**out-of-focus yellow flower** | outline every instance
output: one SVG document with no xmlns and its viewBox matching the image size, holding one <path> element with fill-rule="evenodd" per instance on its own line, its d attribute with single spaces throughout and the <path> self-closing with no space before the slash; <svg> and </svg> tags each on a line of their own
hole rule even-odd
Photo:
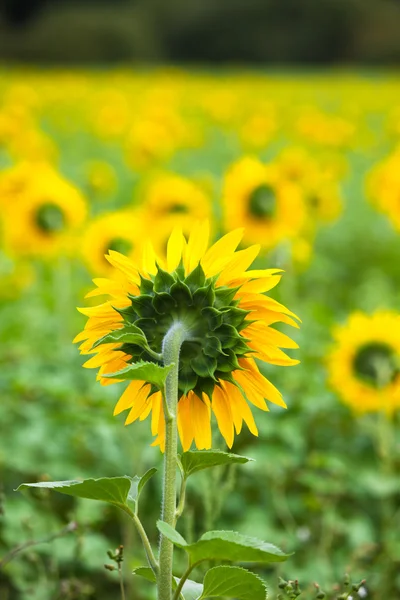
<svg viewBox="0 0 400 600">
<path fill-rule="evenodd" d="M 141 255 L 143 248 L 143 242 L 147 237 L 148 233 L 143 226 L 143 221 L 138 213 L 134 211 L 123 210 L 103 214 L 92 221 L 87 227 L 83 235 L 82 242 L 82 256 L 90 271 L 102 275 L 111 275 L 112 267 L 105 257 L 106 253 L 110 250 L 120 252 L 134 260 Z"/>
<path fill-rule="evenodd" d="M 14 261 L 0 252 L 0 298 L 6 299 L 8 300 L 17 298 L 23 290 L 27 288 L 31 284 L 34 279 L 34 271 L 31 264 L 23 260 Z"/>
<path fill-rule="evenodd" d="M 12 255 L 46 256 L 61 252 L 73 252 L 73 237 L 82 225 L 86 217 L 87 209 L 86 202 L 79 190 L 50 167 L 44 164 L 37 163 L 30 166 L 31 171 L 30 176 L 27 171 L 28 167 L 24 167 L 13 177 L 9 176 L 16 188 L 20 185 L 19 190 L 5 196 L 6 202 L 3 202 L 3 233 L 5 249 Z"/>
<path fill-rule="evenodd" d="M 367 178 L 366 184 L 368 197 L 378 210 L 382 212 L 389 218 L 396 229 L 400 231 L 400 148 L 398 148 L 381 162 L 376 165 Z"/>
<path fill-rule="evenodd" d="M 360 312 L 354 313 L 350 316 L 346 324 L 336 327 L 334 334 L 336 344 L 328 359 L 329 382 L 345 403 L 358 413 L 377 411 L 392 412 L 400 407 L 400 313 L 388 311 L 379 311 L 370 316 Z"/>
<path fill-rule="evenodd" d="M 297 129 L 300 134 L 307 139 L 315 143 L 326 146 L 335 147 L 341 147 L 349 145 L 355 133 L 355 125 L 341 116 L 335 115 L 328 115 L 324 113 L 317 107 L 313 107 L 304 111 L 300 116 L 297 122 Z"/>
<path fill-rule="evenodd" d="M 264 164 L 255 158 L 245 157 L 232 165 L 226 174 L 223 193 L 223 204 L 225 228 L 230 229 L 240 226 L 245 227 L 245 243 L 259 243 L 265 248 L 269 249 L 274 247 L 283 240 L 295 237 L 299 234 L 303 226 L 305 217 L 305 207 L 302 193 L 300 187 L 288 181 L 283 180 L 274 166 Z"/>
<path fill-rule="evenodd" d="M 86 173 L 89 189 L 97 195 L 108 195 L 115 191 L 117 187 L 117 179 L 115 171 L 111 165 L 105 161 L 90 161 L 86 166 Z"/>
</svg>

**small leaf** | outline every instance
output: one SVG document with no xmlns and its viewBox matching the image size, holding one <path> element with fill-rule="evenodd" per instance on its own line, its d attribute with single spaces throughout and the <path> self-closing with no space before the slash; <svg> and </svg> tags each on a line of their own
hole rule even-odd
<svg viewBox="0 0 400 600">
<path fill-rule="evenodd" d="M 150 567 L 141 566 L 133 569 L 132 574 L 135 575 L 139 576 L 153 583 L 156 583 L 156 577 L 153 571 Z"/>
<path fill-rule="evenodd" d="M 254 538 L 242 535 L 236 532 L 228 531 L 212 531 L 206 533 L 196 542 L 192 544 L 186 545 L 174 542 L 174 544 L 184 548 L 186 552 L 190 555 L 192 562 L 217 559 L 223 561 L 261 563 L 280 562 L 285 561 L 290 555 L 283 553 L 280 549 L 273 545 Z"/>
<path fill-rule="evenodd" d="M 115 330 L 104 336 L 95 342 L 92 347 L 93 349 L 103 344 L 112 343 L 119 343 L 121 344 L 126 343 L 135 344 L 147 348 L 148 346 L 147 340 L 143 332 L 139 328 L 132 324 L 126 326 L 122 329 Z"/>
<path fill-rule="evenodd" d="M 215 451 L 201 450 L 199 451 L 190 451 L 184 452 L 181 456 L 181 462 L 186 477 L 198 471 L 216 466 L 232 464 L 243 464 L 252 461 L 253 459 L 247 457 L 220 451 Z"/>
<path fill-rule="evenodd" d="M 48 482 L 26 483 L 20 485 L 16 491 L 32 487 L 36 488 L 51 489 L 70 496 L 98 500 L 110 503 L 117 506 L 126 505 L 128 494 L 130 490 L 132 479 L 126 475 L 121 477 L 90 479 L 79 481 L 73 480 Z"/>
<path fill-rule="evenodd" d="M 115 373 L 101 375 L 106 378 L 125 380 L 140 380 L 155 385 L 157 388 L 162 389 L 165 383 L 166 378 L 170 370 L 174 367 L 174 363 L 167 366 L 161 366 L 152 362 L 141 361 L 130 365 L 124 369 Z"/>
<path fill-rule="evenodd" d="M 187 546 L 187 542 L 185 540 L 173 527 L 166 523 L 158 519 L 157 523 L 157 527 L 162 535 L 164 536 L 169 540 L 175 545 L 179 547 L 183 547 Z"/>
<path fill-rule="evenodd" d="M 237 600 L 266 600 L 267 596 L 267 590 L 263 581 L 256 575 L 240 567 L 224 566 L 218 566 L 209 570 L 205 575 L 203 584 L 204 588 L 201 598 L 221 597 L 234 598 Z"/>
<path fill-rule="evenodd" d="M 153 468 L 150 469 L 141 477 L 136 476 L 132 478 L 132 482 L 128 496 L 128 500 L 138 503 L 140 495 L 144 487 L 151 477 L 157 472 L 157 468 Z"/>
</svg>

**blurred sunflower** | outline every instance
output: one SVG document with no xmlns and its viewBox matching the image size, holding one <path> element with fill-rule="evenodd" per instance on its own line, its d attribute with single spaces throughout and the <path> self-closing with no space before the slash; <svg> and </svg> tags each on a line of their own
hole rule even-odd
<svg viewBox="0 0 400 600">
<path fill-rule="evenodd" d="M 117 186 L 117 178 L 116 173 L 112 166 L 105 161 L 98 160 L 96 161 L 90 161 L 86 166 L 86 178 L 90 191 L 100 196 L 107 196 L 116 190 Z"/>
<path fill-rule="evenodd" d="M 135 264 L 118 252 L 110 251 L 107 259 L 124 277 L 118 282 L 105 279 L 95 280 L 97 287 L 88 296 L 109 295 L 111 299 L 98 306 L 78 310 L 89 317 L 84 330 L 73 340 L 81 343 L 81 354 L 95 354 L 83 365 L 88 368 L 99 368 L 97 378 L 104 385 L 122 378 L 121 370 L 141 360 L 160 363 L 163 338 L 177 320 L 184 326 L 186 333 L 181 352 L 179 378 L 178 428 L 183 448 L 187 450 L 194 440 L 198 448 L 211 448 L 211 412 L 215 415 L 220 431 L 228 446 L 232 446 L 235 432 L 240 434 L 243 420 L 254 435 L 259 434 L 248 402 L 264 411 L 269 410 L 265 399 L 285 408 L 281 394 L 259 371 L 255 358 L 272 364 L 287 366 L 299 363 L 282 352 L 281 348 L 298 348 L 297 344 L 270 325 L 281 322 L 298 327 L 293 314 L 285 307 L 264 294 L 281 280 L 278 269 L 248 270 L 261 248 L 257 245 L 236 252 L 244 230 L 235 230 L 223 237 L 207 250 L 209 234 L 208 223 L 193 227 L 187 242 L 179 227 L 169 237 L 166 262 L 157 257 L 150 243 L 146 246 L 141 264 Z M 132 381 L 116 404 L 114 415 L 129 410 L 125 424 L 144 419 L 152 412 L 152 433 L 157 436 L 154 444 L 164 448 L 164 421 L 161 390 L 145 381 Z"/>
<path fill-rule="evenodd" d="M 350 315 L 347 324 L 337 327 L 334 332 L 336 345 L 328 358 L 329 381 L 332 386 L 339 394 L 345 403 L 349 405 L 354 411 L 360 413 L 384 410 L 389 413 L 400 407 L 400 314 L 388 311 L 379 311 L 371 316 L 358 312 Z"/>
<path fill-rule="evenodd" d="M 396 229 L 400 231 L 400 148 L 397 148 L 387 157 L 373 168 L 367 177 L 366 184 L 367 194 L 374 206 L 388 217 Z"/>
<path fill-rule="evenodd" d="M 15 255 L 44 256 L 72 250 L 73 237 L 86 219 L 87 208 L 85 200 L 79 191 L 50 167 L 43 164 L 31 164 L 29 173 L 21 169 L 20 173 L 8 181 L 7 203 L 3 207 L 4 244 L 7 251 Z"/>
<path fill-rule="evenodd" d="M 225 177 L 223 196 L 223 201 L 225 228 L 230 229 L 240 226 L 245 226 L 245 243 L 259 243 L 265 248 L 269 249 L 274 247 L 283 240 L 297 236 L 302 229 L 305 217 L 305 206 L 301 189 L 296 185 L 281 178 L 278 171 L 271 165 L 265 165 L 255 158 L 245 157 L 232 165 Z"/>
<path fill-rule="evenodd" d="M 124 211 L 119 211 L 106 213 L 101 215 L 88 224 L 82 238 L 82 255 L 90 271 L 96 274 L 110 275 L 113 269 L 109 262 L 105 258 L 106 253 L 110 250 L 119 252 L 135 260 L 140 257 L 143 249 L 143 241 L 144 237 L 143 224 L 137 213 L 133 211 Z"/>
</svg>

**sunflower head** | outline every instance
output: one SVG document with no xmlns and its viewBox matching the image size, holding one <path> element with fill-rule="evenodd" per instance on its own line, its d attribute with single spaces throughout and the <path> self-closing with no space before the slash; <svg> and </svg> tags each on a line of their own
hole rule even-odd
<svg viewBox="0 0 400 600">
<path fill-rule="evenodd" d="M 163 365 L 163 343 L 169 331 L 178 323 L 185 331 L 179 362 L 179 381 L 178 426 L 183 446 L 186 450 L 194 440 L 198 448 L 209 448 L 211 443 L 210 422 L 211 410 L 215 415 L 221 432 L 230 447 L 233 443 L 234 431 L 239 433 L 244 420 L 252 433 L 258 434 L 248 402 L 267 411 L 266 399 L 285 407 L 280 393 L 259 371 L 255 358 L 279 365 L 289 365 L 298 363 L 279 349 L 298 347 L 290 338 L 270 326 L 278 321 L 297 326 L 293 315 L 283 306 L 263 294 L 279 282 L 279 269 L 247 270 L 258 253 L 260 247 L 256 246 L 235 252 L 244 231 L 237 230 L 226 235 L 208 250 L 208 223 L 194 227 L 187 241 L 179 229 L 175 229 L 168 241 L 166 262 L 156 255 L 150 245 L 145 246 L 141 265 L 136 265 L 120 253 L 110 250 L 107 259 L 120 273 L 119 280 L 95 279 L 97 287 L 88 296 L 110 294 L 112 299 L 99 306 L 81 310 L 89 319 L 83 332 L 75 339 L 82 342 L 81 353 L 95 355 L 83 366 L 100 368 L 98 379 L 105 384 L 125 378 L 130 365 Z M 117 405 L 116 413 L 130 409 L 126 423 L 144 418 L 152 411 L 152 433 L 158 435 L 156 443 L 164 445 L 164 428 L 161 405 L 161 389 L 152 381 L 131 381 Z"/>
<path fill-rule="evenodd" d="M 391 412 L 400 406 L 400 315 L 389 311 L 379 311 L 371 316 L 360 313 L 356 313 L 350 316 L 347 324 L 337 328 L 335 332 L 336 346 L 328 359 L 328 364 L 331 384 L 340 394 L 344 401 L 357 412 L 384 411 Z"/>
</svg>

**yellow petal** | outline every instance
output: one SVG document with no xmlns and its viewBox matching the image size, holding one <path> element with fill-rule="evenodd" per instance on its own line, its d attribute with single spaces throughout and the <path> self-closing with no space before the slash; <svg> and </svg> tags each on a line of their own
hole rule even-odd
<svg viewBox="0 0 400 600">
<path fill-rule="evenodd" d="M 183 235 L 181 227 L 175 227 L 170 236 L 167 245 L 167 268 L 169 272 L 173 272 L 177 268 L 180 263 L 182 256 L 186 243 L 186 241 Z"/>
<path fill-rule="evenodd" d="M 232 373 L 235 380 L 236 380 L 243 390 L 246 395 L 247 399 L 255 406 L 260 409 L 264 411 L 270 411 L 264 399 L 264 394 L 259 392 L 259 391 L 253 383 L 245 371 L 236 371 Z"/>
<path fill-rule="evenodd" d="M 243 374 L 257 390 L 265 398 L 269 401 L 282 407 L 285 408 L 287 407 L 279 391 L 268 379 L 261 374 L 254 360 L 255 359 L 240 359 L 239 364 L 247 370 L 242 372 Z"/>
<path fill-rule="evenodd" d="M 139 392 L 145 382 L 143 381 L 132 381 L 127 387 L 122 395 L 119 399 L 115 407 L 113 415 L 115 416 L 119 414 L 125 410 L 132 407 Z"/>
<path fill-rule="evenodd" d="M 228 382 L 224 382 L 224 386 L 226 390 L 232 408 L 232 412 L 237 411 L 245 422 L 249 430 L 253 435 L 258 436 L 258 430 L 252 413 L 250 408 L 242 394 L 238 388 L 234 385 Z"/>
<path fill-rule="evenodd" d="M 157 268 L 156 264 L 160 262 L 159 261 L 153 247 L 152 243 L 148 240 L 144 246 L 142 260 L 143 270 L 150 275 L 155 275 L 157 272 Z"/>
<path fill-rule="evenodd" d="M 209 401 L 200 399 L 197 395 L 193 394 L 192 401 L 192 411 L 194 434 L 195 441 L 197 449 L 210 449 L 212 444 L 211 427 L 211 418 Z"/>
<path fill-rule="evenodd" d="M 225 285 L 242 273 L 251 265 L 259 253 L 260 249 L 260 245 L 257 244 L 235 253 L 233 257 L 223 269 L 217 281 L 217 285 L 221 286 Z"/>
<path fill-rule="evenodd" d="M 162 395 L 160 391 L 159 391 L 152 395 L 152 412 L 151 427 L 151 431 L 153 436 L 157 435 L 158 431 L 158 426 L 160 414 L 162 411 Z"/>
<path fill-rule="evenodd" d="M 215 386 L 212 398 L 212 409 L 215 415 L 219 429 L 229 448 L 232 448 L 234 437 L 234 430 L 232 414 L 230 407 L 222 390 L 217 386 Z"/>
<path fill-rule="evenodd" d="M 299 347 L 297 343 L 289 337 L 281 332 L 268 326 L 262 322 L 252 323 L 241 332 L 246 337 L 251 339 L 262 345 L 263 343 L 267 346 L 275 345 L 279 348 L 297 349 Z"/>
<path fill-rule="evenodd" d="M 149 404 L 151 404 L 151 399 L 147 398 L 151 390 L 151 386 L 149 384 L 145 384 L 139 391 L 134 399 L 134 403 L 125 421 L 125 425 L 130 424 L 136 420 L 141 416 L 143 412 L 146 412 Z"/>
<path fill-rule="evenodd" d="M 230 261 L 243 236 L 244 230 L 245 229 L 241 228 L 232 231 L 224 236 L 213 245 L 211 247 L 202 258 L 201 263 L 207 277 L 211 277 L 219 273 L 224 266 Z"/>
<path fill-rule="evenodd" d="M 278 284 L 281 279 L 281 276 L 276 275 L 270 277 L 257 279 L 255 280 L 249 281 L 243 284 L 236 295 L 239 297 L 246 293 L 264 293 L 274 288 Z"/>
<path fill-rule="evenodd" d="M 194 437 L 194 431 L 192 421 L 191 400 L 191 396 L 194 392 L 189 392 L 188 396 L 182 396 L 178 403 L 178 411 L 177 420 L 179 436 L 182 444 L 183 450 L 185 451 L 189 450 Z"/>
<path fill-rule="evenodd" d="M 204 221 L 204 222 L 195 226 L 192 230 L 190 234 L 187 246 L 184 253 L 184 263 L 186 274 L 187 275 L 197 266 L 207 250 L 209 238 L 209 225 L 208 221 Z"/>
</svg>

